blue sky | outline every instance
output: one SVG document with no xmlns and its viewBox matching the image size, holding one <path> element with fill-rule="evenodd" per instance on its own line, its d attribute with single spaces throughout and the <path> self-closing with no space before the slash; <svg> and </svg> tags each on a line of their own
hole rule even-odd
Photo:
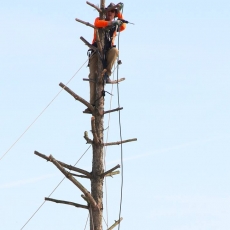
<svg viewBox="0 0 230 230">
<path fill-rule="evenodd" d="M 124 1 L 124 17 L 136 25 L 127 25 L 127 29 L 120 36 L 120 58 L 123 64 L 119 67 L 119 76 L 127 79 L 119 85 L 120 93 L 120 105 L 125 108 L 121 112 L 122 134 L 123 139 L 138 138 L 137 142 L 130 143 L 123 145 L 124 162 L 124 180 L 121 229 L 190 230 L 203 230 L 230 229 L 230 207 L 229 165 L 230 139 L 230 92 L 229 68 L 230 38 L 230 2 L 225 0 L 164 1 L 145 1 L 137 4 L 130 1 Z M 88 83 L 81 80 L 89 75 L 86 65 L 75 75 L 86 59 L 87 48 L 78 37 L 82 36 L 91 42 L 93 30 L 76 22 L 75 17 L 92 23 L 98 14 L 83 1 L 21 1 L 9 0 L 2 4 L 0 10 L 1 29 L 0 44 L 0 73 L 2 86 L 0 92 L 1 117 L 0 122 L 0 157 L 5 154 L 20 136 L 47 106 L 46 110 L 11 149 L 0 162 L 0 210 L 1 216 L 0 229 L 21 229 L 28 220 L 63 178 L 62 174 L 51 164 L 34 155 L 34 150 L 54 157 L 69 164 L 75 164 L 88 147 L 83 138 L 83 133 L 90 130 L 90 116 L 82 114 L 84 107 L 65 92 L 58 94 L 61 89 L 58 84 L 67 82 L 74 76 L 68 86 L 76 93 L 88 100 L 89 96 Z M 84 229 L 87 217 L 87 211 L 63 205 L 46 202 L 23 229 Z M 119 209 L 121 176 L 106 179 L 108 202 L 108 226 L 118 219 Z M 50 197 L 84 204 L 79 190 L 69 181 L 65 180 Z M 106 168 L 111 168 L 120 162 L 120 146 L 107 148 L 106 159 Z M 113 112 L 110 120 L 108 141 L 119 141 L 118 114 Z M 91 148 L 76 166 L 91 171 Z M 117 108 L 117 93 L 116 86 L 113 90 L 112 108 Z M 106 96 L 105 105 L 108 110 L 110 104 L 110 97 Z M 79 180 L 90 190 L 89 181 Z M 105 116 L 105 127 L 108 127 L 108 116 Z M 109 92 L 112 86 L 106 86 Z"/>
</svg>

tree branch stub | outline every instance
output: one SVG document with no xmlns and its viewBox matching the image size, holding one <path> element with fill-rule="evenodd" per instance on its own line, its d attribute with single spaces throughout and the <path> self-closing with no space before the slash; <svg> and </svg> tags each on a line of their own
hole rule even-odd
<svg viewBox="0 0 230 230">
<path fill-rule="evenodd" d="M 118 165 L 107 171 L 102 174 L 101 173 L 101 177 L 105 177 L 108 173 L 109 174 L 115 170 L 121 167 L 120 166 L 118 163 Z"/>
<path fill-rule="evenodd" d="M 77 18 L 75 18 L 75 20 L 83 24 L 85 24 L 85 25 L 93 28 L 96 29 L 96 27 L 88 22 L 86 22 Z"/>
<path fill-rule="evenodd" d="M 60 200 L 49 198 L 45 197 L 45 200 L 48 201 L 54 202 L 57 203 L 65 204 L 73 206 L 78 208 L 89 209 L 89 207 L 84 205 L 79 204 L 72 202 Z"/>
<path fill-rule="evenodd" d="M 137 138 L 132 138 L 134 139 L 130 139 L 116 142 L 104 143 L 103 145 L 105 146 L 118 145 L 129 142 L 136 141 L 137 141 Z"/>
</svg>

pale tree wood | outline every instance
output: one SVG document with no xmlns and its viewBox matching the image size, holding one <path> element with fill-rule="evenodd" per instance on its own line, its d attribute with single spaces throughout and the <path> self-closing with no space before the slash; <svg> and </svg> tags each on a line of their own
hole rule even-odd
<svg viewBox="0 0 230 230">
<path fill-rule="evenodd" d="M 84 133 L 84 138 L 87 142 L 87 144 L 93 144 L 93 142 L 88 136 L 88 132 L 86 130 Z"/>
<path fill-rule="evenodd" d="M 113 177 L 115 175 L 120 174 L 120 171 L 116 171 L 109 173 L 104 176 L 108 177 Z"/>
<path fill-rule="evenodd" d="M 83 175 L 75 174 L 70 172 L 71 175 L 74 176 L 82 178 L 90 179 L 92 177 L 90 177 Z"/>
<path fill-rule="evenodd" d="M 65 204 L 73 206 L 78 208 L 89 209 L 89 207 L 84 205 L 79 204 L 72 202 L 60 200 L 49 198 L 45 197 L 45 200 L 48 201 L 54 202 L 57 203 Z"/>
<path fill-rule="evenodd" d="M 75 18 L 75 20 L 83 24 L 85 24 L 85 25 L 93 28 L 96 29 L 96 27 L 88 22 L 83 21 L 77 18 Z"/>
<path fill-rule="evenodd" d="M 132 138 L 134 139 L 130 139 L 116 142 L 106 143 L 102 144 L 105 146 L 118 145 L 129 142 L 136 141 L 137 141 L 137 138 Z"/>
<path fill-rule="evenodd" d="M 102 10 L 100 8 L 93 4 L 87 1 L 86 2 L 87 4 L 94 8 L 100 13 L 102 13 Z"/>
<path fill-rule="evenodd" d="M 107 175 L 111 173 L 118 168 L 120 168 L 120 167 L 119 163 L 118 165 L 107 171 L 101 175 L 101 177 L 105 177 Z"/>
<path fill-rule="evenodd" d="M 91 178 L 91 174 L 87 171 L 76 167 L 72 166 L 60 161 L 57 161 L 60 165 L 70 170 L 75 171 L 79 173 L 81 173 L 85 175 L 86 177 Z M 34 154 L 48 161 L 50 161 L 50 158 L 47 156 L 43 154 L 38 152 L 39 151 L 34 151 Z"/>
<path fill-rule="evenodd" d="M 71 181 L 82 191 L 89 201 L 90 204 L 94 210 L 98 210 L 101 209 L 98 205 L 98 204 L 95 200 L 91 195 L 89 191 L 87 191 L 87 189 L 79 182 L 68 172 L 60 165 L 52 155 L 49 156 L 50 160 L 64 175 Z"/>
<path fill-rule="evenodd" d="M 109 228 L 106 230 L 111 230 L 115 228 L 118 224 L 121 224 L 119 223 L 123 220 L 122 216 L 118 221 L 114 221 L 116 222 Z"/>
</svg>

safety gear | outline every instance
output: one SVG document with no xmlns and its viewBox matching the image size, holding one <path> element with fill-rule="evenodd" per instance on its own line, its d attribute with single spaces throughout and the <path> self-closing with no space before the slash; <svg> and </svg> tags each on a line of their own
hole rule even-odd
<svg viewBox="0 0 230 230">
<path fill-rule="evenodd" d="M 111 23 L 115 26 L 118 25 L 118 26 L 122 25 L 123 22 L 122 21 L 118 19 L 118 20 L 111 21 L 113 22 Z"/>
</svg>

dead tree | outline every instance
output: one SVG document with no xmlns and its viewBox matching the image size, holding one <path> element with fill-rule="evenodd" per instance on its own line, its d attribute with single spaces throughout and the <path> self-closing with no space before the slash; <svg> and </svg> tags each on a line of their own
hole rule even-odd
<svg viewBox="0 0 230 230">
<path fill-rule="evenodd" d="M 108 111 L 104 111 L 104 83 L 103 79 L 104 71 L 102 61 L 99 57 L 103 56 L 104 42 L 104 29 L 95 28 L 95 26 L 89 23 L 76 18 L 75 20 L 96 30 L 97 38 L 97 48 L 93 46 L 86 40 L 82 37 L 80 37 L 81 40 L 98 55 L 98 67 L 96 83 L 96 97 L 97 99 L 94 107 L 88 102 L 62 83 L 58 84 L 75 99 L 84 104 L 92 112 L 91 122 L 92 134 L 93 138 L 91 140 L 87 132 L 84 133 L 84 137 L 88 144 L 92 144 L 92 153 L 93 157 L 92 164 L 92 171 L 88 172 L 82 169 L 77 168 L 57 160 L 52 155 L 48 156 L 35 151 L 35 154 L 44 159 L 51 162 L 73 183 L 80 189 L 83 194 L 82 196 L 87 203 L 86 205 L 79 204 L 72 202 L 49 198 L 45 198 L 45 200 L 57 203 L 67 204 L 72 206 L 89 210 L 90 216 L 90 230 L 102 230 L 103 206 L 103 187 L 104 177 L 118 174 L 120 171 L 113 171 L 120 167 L 120 164 L 105 172 L 103 163 L 104 155 L 103 150 L 105 146 L 117 145 L 128 142 L 138 140 L 136 139 L 132 139 L 108 143 L 104 143 L 103 133 L 104 129 L 104 114 L 105 114 L 123 109 L 124 108 L 119 108 Z M 99 13 L 101 19 L 105 18 L 105 0 L 100 0 L 100 8 L 89 2 L 86 3 L 96 9 Z M 91 192 L 90 192 L 74 177 L 80 177 L 90 179 L 91 183 Z M 122 218 L 114 223 L 109 229 L 113 229 L 122 219 Z M 77 172 L 79 174 L 75 174 L 68 171 L 66 169 Z M 117 81 L 112 83 L 118 83 Z M 120 79 L 121 81 L 125 79 Z"/>
</svg>

